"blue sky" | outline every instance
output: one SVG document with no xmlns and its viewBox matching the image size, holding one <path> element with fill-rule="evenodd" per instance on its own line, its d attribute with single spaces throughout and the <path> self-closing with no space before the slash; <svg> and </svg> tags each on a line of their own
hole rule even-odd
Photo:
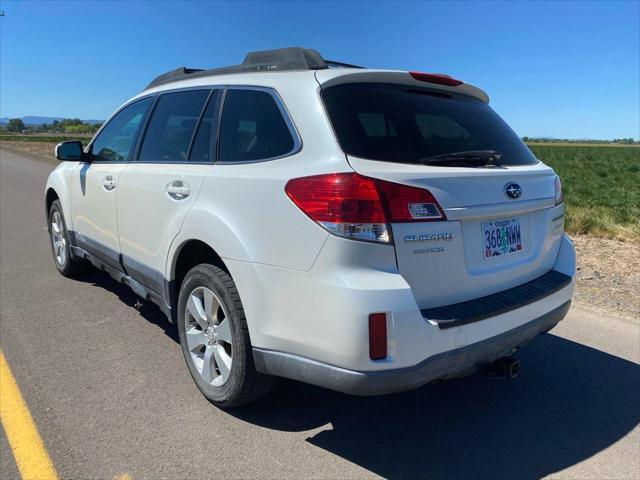
<svg viewBox="0 0 640 480">
<path fill-rule="evenodd" d="M 588 138 L 640 137 L 640 1 L 512 2 L 234 2 L 230 3 L 147 1 L 62 2 L 0 1 L 6 16 L 0 18 L 0 116 L 41 115 L 104 119 L 127 98 L 139 92 L 154 76 L 179 66 L 210 67 L 240 63 L 247 51 L 288 46 L 301 46 L 318 49 L 325 57 L 365 66 L 447 73 L 487 90 L 493 106 L 520 135 Z"/>
</svg>

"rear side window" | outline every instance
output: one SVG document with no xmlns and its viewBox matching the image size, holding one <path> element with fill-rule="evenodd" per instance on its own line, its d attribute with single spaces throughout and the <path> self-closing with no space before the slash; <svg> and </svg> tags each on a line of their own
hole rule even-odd
<svg viewBox="0 0 640 480">
<path fill-rule="evenodd" d="M 146 113 L 152 101 L 151 97 L 134 102 L 134 103 L 124 108 L 114 116 L 100 132 L 93 142 L 91 149 L 94 161 L 120 162 L 127 161 L 139 128 Z"/>
<path fill-rule="evenodd" d="M 235 162 L 254 161 L 280 157 L 289 153 L 294 149 L 295 142 L 289 129 L 272 95 L 263 91 L 251 90 L 229 89 L 226 94 L 224 104 L 221 123 L 219 145 L 219 162 Z"/>
<path fill-rule="evenodd" d="M 401 85 L 364 83 L 339 85 L 323 90 L 322 97 L 340 144 L 345 153 L 367 159 L 406 163 L 419 163 L 426 158 L 440 155 L 485 150 L 501 152 L 498 165 L 521 165 L 538 163 L 535 158 L 519 138 L 497 114 L 484 102 L 468 97 L 412 88 Z"/>
<path fill-rule="evenodd" d="M 148 125 L 143 141 L 138 160 L 146 162 L 186 162 L 190 144 L 199 118 L 210 90 L 195 90 L 164 94 L 160 96 Z"/>
</svg>

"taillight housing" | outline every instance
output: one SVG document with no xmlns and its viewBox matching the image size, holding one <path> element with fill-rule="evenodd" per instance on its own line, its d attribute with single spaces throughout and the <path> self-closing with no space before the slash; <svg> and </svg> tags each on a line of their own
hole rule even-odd
<svg viewBox="0 0 640 480">
<path fill-rule="evenodd" d="M 560 177 L 556 175 L 554 183 L 555 189 L 555 205 L 559 205 L 559 204 L 563 203 L 564 200 L 562 188 Z"/>
<path fill-rule="evenodd" d="M 428 190 L 367 177 L 354 173 L 332 173 L 293 179 L 286 184 L 285 191 L 294 204 L 313 220 L 334 235 L 357 240 L 384 243 L 392 243 L 390 223 L 430 221 L 446 220 L 445 215 L 435 198 Z"/>
</svg>

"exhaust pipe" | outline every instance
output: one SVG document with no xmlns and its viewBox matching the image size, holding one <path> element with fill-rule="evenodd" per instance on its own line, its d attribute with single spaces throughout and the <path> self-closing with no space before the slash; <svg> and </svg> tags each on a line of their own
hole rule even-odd
<svg viewBox="0 0 640 480">
<path fill-rule="evenodd" d="M 487 365 L 484 370 L 484 374 L 489 377 L 507 377 L 512 379 L 518 376 L 520 372 L 520 360 L 509 356 L 505 356 Z"/>
</svg>

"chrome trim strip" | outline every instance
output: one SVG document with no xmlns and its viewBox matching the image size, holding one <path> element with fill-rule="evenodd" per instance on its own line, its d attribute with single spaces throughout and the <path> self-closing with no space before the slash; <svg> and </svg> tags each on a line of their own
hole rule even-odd
<svg viewBox="0 0 640 480">
<path fill-rule="evenodd" d="M 516 215 L 555 207 L 555 197 L 550 197 L 541 199 L 504 203 L 500 203 L 485 205 L 466 207 L 461 207 L 445 208 L 444 210 L 447 220 L 465 220 L 500 217 Z"/>
</svg>

